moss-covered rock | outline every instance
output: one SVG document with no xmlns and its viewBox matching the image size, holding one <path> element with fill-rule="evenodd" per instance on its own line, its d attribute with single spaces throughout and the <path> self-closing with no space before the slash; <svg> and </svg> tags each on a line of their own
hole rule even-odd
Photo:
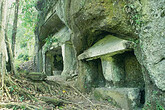
<svg viewBox="0 0 165 110">
<path fill-rule="evenodd" d="M 143 0 L 141 1 L 142 7 L 142 11 L 143 17 L 141 18 L 144 22 L 144 23 L 141 28 L 141 30 L 139 34 L 139 43 L 137 43 L 137 47 L 135 50 L 136 56 L 140 63 L 143 67 L 143 74 L 145 81 L 145 91 L 146 89 L 145 95 L 146 101 L 145 106 L 146 110 L 156 109 L 165 108 L 165 68 L 164 70 L 165 64 L 165 31 L 164 33 L 165 27 L 165 18 L 160 15 L 164 12 L 165 8 L 165 1 L 163 0 L 159 1 L 149 0 Z M 159 104 L 160 108 L 157 108 Z"/>
<path fill-rule="evenodd" d="M 96 30 L 105 31 L 113 33 L 117 33 L 123 36 L 126 35 L 133 35 L 134 33 L 134 29 L 133 31 L 132 27 L 129 22 L 128 16 L 124 9 L 127 4 L 127 2 L 126 1 L 108 0 L 94 0 L 96 1 L 90 0 L 70 0 L 64 1 L 66 0 L 60 0 L 58 4 L 57 5 L 57 13 L 60 18 L 61 19 L 71 28 L 73 32 L 78 34 L 78 33 L 82 34 L 89 33 L 95 33 Z"/>
<path fill-rule="evenodd" d="M 26 76 L 30 79 L 36 81 L 40 81 L 45 80 L 46 76 L 44 73 L 38 72 L 31 72 Z"/>
<path fill-rule="evenodd" d="M 124 109 L 127 110 L 137 110 L 137 106 L 139 105 L 140 100 L 139 93 L 139 89 L 135 88 L 96 88 L 94 91 L 94 95 L 96 99 L 101 99 L 106 100 L 115 105 L 119 106 Z"/>
<path fill-rule="evenodd" d="M 103 0 L 49 0 L 44 7 L 49 7 L 46 11 L 40 10 L 39 18 L 40 18 L 36 29 L 37 37 L 39 37 L 39 44 L 44 44 L 44 39 L 50 35 L 56 33 L 64 27 L 66 26 L 72 34 L 71 38 L 71 42 L 74 48 L 75 54 L 77 56 L 82 53 L 98 41 L 103 38 L 108 34 L 111 34 L 124 39 L 131 39 L 137 38 L 139 42 L 138 42 L 134 49 L 136 57 L 143 68 L 143 75 L 145 83 L 145 105 L 148 106 L 148 101 L 152 105 L 150 109 L 154 109 L 159 105 L 165 107 L 165 98 L 164 100 L 165 92 L 165 48 L 165 19 L 164 15 L 165 11 L 165 1 L 163 0 L 158 1 L 152 0 Z M 79 87 L 83 89 L 88 88 L 84 91 L 92 87 L 92 83 L 97 79 L 97 69 L 93 70 L 92 68 L 97 68 L 97 66 L 94 62 L 79 61 L 77 64 L 77 70 L 79 73 L 78 83 L 82 86 Z M 130 73 L 137 73 L 130 70 L 128 65 L 128 72 L 131 71 Z M 157 95 L 153 95 L 152 91 L 157 91 Z M 125 65 L 133 63 L 128 61 Z M 128 82 L 133 80 L 135 77 L 129 77 L 132 78 Z M 135 27 L 134 29 L 132 23 L 135 23 Z M 134 34 L 137 29 L 139 33 Z M 39 46 L 42 47 L 42 45 Z"/>
</svg>

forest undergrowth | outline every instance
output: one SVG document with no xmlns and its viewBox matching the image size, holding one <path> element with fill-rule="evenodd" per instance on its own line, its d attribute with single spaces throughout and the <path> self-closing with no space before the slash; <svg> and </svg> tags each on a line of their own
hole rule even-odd
<svg viewBox="0 0 165 110">
<path fill-rule="evenodd" d="M 90 94 L 84 94 L 79 91 L 74 85 L 72 81 L 70 82 L 63 81 L 63 82 L 50 81 L 44 80 L 46 81 L 33 81 L 27 78 L 25 74 L 24 74 L 16 76 L 12 75 L 6 75 L 5 78 L 5 86 L 4 93 L 1 92 L 1 98 L 0 96 L 1 101 L 0 105 L 0 109 L 9 110 L 120 110 L 110 104 L 109 102 L 104 100 L 98 101 L 92 98 Z M 0 91 L 2 91 L 2 88 L 0 88 Z"/>
</svg>

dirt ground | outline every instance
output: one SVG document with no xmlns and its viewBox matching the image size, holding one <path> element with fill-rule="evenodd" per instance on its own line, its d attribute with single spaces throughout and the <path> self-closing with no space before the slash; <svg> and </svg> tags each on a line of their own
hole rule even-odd
<svg viewBox="0 0 165 110">
<path fill-rule="evenodd" d="M 74 81 L 46 81 L 48 80 L 42 81 L 33 81 L 24 77 L 24 75 L 18 75 L 21 77 L 10 76 L 6 76 L 6 79 L 10 79 L 11 80 L 6 80 L 6 87 L 4 95 L 0 97 L 1 98 L 0 109 L 5 110 L 9 110 L 7 109 L 14 110 L 120 110 L 120 109 L 113 106 L 110 102 L 103 100 L 97 101 L 99 100 L 95 100 L 91 94 L 84 94 L 74 87 Z"/>
</svg>

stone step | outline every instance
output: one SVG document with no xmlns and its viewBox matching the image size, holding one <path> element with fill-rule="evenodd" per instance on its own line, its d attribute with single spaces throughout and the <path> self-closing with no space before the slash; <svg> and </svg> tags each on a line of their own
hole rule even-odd
<svg viewBox="0 0 165 110">
<path fill-rule="evenodd" d="M 140 90 L 137 88 L 96 88 L 94 91 L 94 97 L 99 100 L 101 99 L 109 101 L 114 104 L 119 106 L 123 109 L 121 110 L 137 110 L 138 105 L 140 105 Z"/>
<path fill-rule="evenodd" d="M 62 71 L 53 71 L 53 75 L 61 75 Z"/>
<path fill-rule="evenodd" d="M 56 75 L 52 76 L 47 76 L 46 80 L 51 81 L 62 82 L 66 81 L 66 77 L 61 75 Z"/>
<path fill-rule="evenodd" d="M 40 81 L 45 80 L 47 76 L 45 76 L 47 75 L 41 72 L 31 72 L 27 75 L 27 79 L 28 78 L 35 81 Z"/>
</svg>

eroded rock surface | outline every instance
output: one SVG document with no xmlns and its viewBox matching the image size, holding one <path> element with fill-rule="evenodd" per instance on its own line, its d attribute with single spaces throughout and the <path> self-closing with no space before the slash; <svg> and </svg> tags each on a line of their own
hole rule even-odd
<svg viewBox="0 0 165 110">
<path fill-rule="evenodd" d="M 97 88 L 96 90 L 95 88 L 94 95 L 97 99 L 102 99 L 106 100 L 105 99 L 110 101 L 111 103 L 116 104 L 122 108 L 126 110 L 131 110 L 135 109 L 137 110 L 137 106 L 136 105 L 140 104 L 139 89 L 135 88 L 119 88 L 121 89 L 115 88 Z"/>
<path fill-rule="evenodd" d="M 142 25 L 142 30 L 139 35 L 141 50 L 141 55 L 142 53 L 141 60 L 151 76 L 151 78 L 157 86 L 160 89 L 164 91 L 165 91 L 165 68 L 164 70 L 165 64 L 165 31 L 164 33 L 165 27 L 165 18 L 163 15 L 163 14 L 165 7 L 165 1 L 161 1 L 157 2 L 151 0 L 151 1 L 145 4 L 144 5 L 143 14 L 146 14 L 146 16 L 142 19 L 147 22 L 143 27 Z M 147 5 L 148 5 L 148 7 L 144 6 Z"/>
<path fill-rule="evenodd" d="M 145 102 L 145 106 L 149 109 L 154 109 L 154 107 L 165 107 L 165 68 L 165 27 L 165 0 L 158 1 L 152 0 L 134 0 L 130 1 L 122 0 L 57 0 L 53 1 L 49 0 L 47 1 L 39 0 L 40 2 L 37 7 L 38 7 L 40 17 L 36 30 L 36 36 L 38 48 L 37 61 L 41 63 L 38 63 L 39 72 L 43 70 L 42 66 L 42 56 L 46 54 L 42 52 L 42 47 L 45 43 L 45 40 L 49 35 L 59 39 L 56 43 L 51 45 L 50 48 L 44 51 L 47 52 L 61 46 L 62 48 L 62 55 L 64 63 L 64 67 L 62 75 L 78 75 L 77 85 L 80 90 L 85 92 L 89 92 L 96 87 L 125 87 L 130 88 L 134 87 L 139 89 L 139 91 L 146 91 L 143 93 L 143 98 L 141 102 Z M 113 46 L 113 39 L 105 40 L 107 36 L 113 36 L 121 39 L 118 43 Z M 127 49 L 127 44 L 126 47 L 118 45 L 119 44 L 123 44 L 122 41 L 130 42 L 135 45 Z M 120 49 L 120 53 L 115 51 L 115 48 Z M 107 44 L 112 44 L 107 47 L 103 48 Z M 43 10 L 42 7 L 46 7 L 46 10 Z M 62 31 L 67 28 L 67 31 Z M 148 103 L 151 105 L 148 108 Z"/>
</svg>

